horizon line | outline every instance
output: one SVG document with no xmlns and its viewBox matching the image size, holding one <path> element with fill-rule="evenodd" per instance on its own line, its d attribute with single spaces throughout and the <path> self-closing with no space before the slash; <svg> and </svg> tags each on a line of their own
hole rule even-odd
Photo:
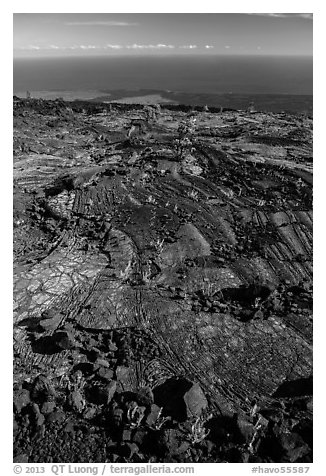
<svg viewBox="0 0 326 476">
<path fill-rule="evenodd" d="M 229 53 L 231 52 L 223 53 L 222 52 L 216 53 L 189 53 L 177 52 L 171 53 L 165 52 L 159 53 L 139 53 L 128 54 L 128 53 L 105 54 L 83 55 L 58 55 L 16 56 L 13 55 L 13 60 L 28 59 L 67 59 L 76 58 L 80 59 L 99 58 L 116 58 L 118 57 L 123 58 L 130 57 L 128 58 L 143 57 L 141 58 L 154 57 L 158 58 L 165 57 L 172 57 L 181 56 L 189 58 L 194 57 L 200 57 L 204 58 L 209 57 L 258 57 L 256 56 L 265 57 L 301 57 L 313 59 L 313 53 L 309 54 L 287 53 L 283 54 L 273 53 L 264 53 L 260 52 L 254 53 Z"/>
</svg>

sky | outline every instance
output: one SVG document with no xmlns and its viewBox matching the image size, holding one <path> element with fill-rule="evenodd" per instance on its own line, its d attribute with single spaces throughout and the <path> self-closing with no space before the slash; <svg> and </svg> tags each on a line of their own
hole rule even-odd
<svg viewBox="0 0 326 476">
<path fill-rule="evenodd" d="M 13 17 L 14 31 L 13 38 L 14 58 L 31 57 L 117 55 L 201 54 L 246 55 L 312 55 L 313 23 L 311 13 L 231 13 L 133 13 L 113 13 L 15 13 Z"/>
</svg>

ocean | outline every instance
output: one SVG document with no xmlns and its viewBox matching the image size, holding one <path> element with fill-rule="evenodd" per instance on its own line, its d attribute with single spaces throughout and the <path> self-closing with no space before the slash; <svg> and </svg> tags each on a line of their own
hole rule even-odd
<svg viewBox="0 0 326 476">
<path fill-rule="evenodd" d="M 274 95 L 311 96 L 313 92 L 313 61 L 311 57 L 217 56 L 205 55 L 207 56 L 172 56 L 94 57 L 14 59 L 13 70 L 13 93 L 17 95 L 25 95 L 27 90 L 33 93 L 48 97 L 63 96 L 65 92 L 70 92 L 70 98 L 82 98 L 89 99 L 108 95 L 115 90 L 126 91 L 151 90 L 198 95 L 202 94 L 211 95 Z"/>
</svg>

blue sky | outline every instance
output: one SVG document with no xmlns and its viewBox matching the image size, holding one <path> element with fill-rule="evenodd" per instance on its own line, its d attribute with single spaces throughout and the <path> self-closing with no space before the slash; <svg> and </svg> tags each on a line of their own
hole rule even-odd
<svg viewBox="0 0 326 476">
<path fill-rule="evenodd" d="M 110 55 L 159 54 L 200 54 L 255 55 L 312 55 L 312 13 L 247 13 L 243 14 L 209 13 L 123 13 L 119 14 L 75 13 L 51 13 L 41 14 L 29 13 L 21 14 L 17 12 L 14 16 L 14 57 Z"/>
</svg>

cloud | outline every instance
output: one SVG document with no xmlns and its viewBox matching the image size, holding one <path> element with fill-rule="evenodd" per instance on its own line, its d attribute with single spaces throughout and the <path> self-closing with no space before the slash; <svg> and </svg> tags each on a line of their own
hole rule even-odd
<svg viewBox="0 0 326 476">
<path fill-rule="evenodd" d="M 313 18 L 313 14 L 311 13 L 243 13 L 246 15 L 264 16 L 268 17 L 281 18 L 300 18 L 312 20 Z"/>
<path fill-rule="evenodd" d="M 176 47 L 174 45 L 160 44 L 155 45 L 149 44 L 133 44 L 131 45 L 126 45 L 125 48 L 130 49 L 172 49 Z"/>
<path fill-rule="evenodd" d="M 73 21 L 71 22 L 65 22 L 64 24 L 68 26 L 107 26 L 116 27 L 135 26 L 139 24 L 137 23 L 128 22 L 110 21 Z"/>
<path fill-rule="evenodd" d="M 302 14 L 298 14 L 298 15 L 300 18 L 309 19 L 313 20 L 313 13 L 300 13 Z"/>
<path fill-rule="evenodd" d="M 225 45 L 224 47 L 225 49 L 229 49 L 232 47 L 228 45 Z"/>
<path fill-rule="evenodd" d="M 14 48 L 17 50 L 80 50 L 101 49 L 104 47 L 93 45 L 80 45 L 60 46 L 52 44 L 51 45 L 39 46 L 34 45 L 30 45 Z"/>
<path fill-rule="evenodd" d="M 27 46 L 17 47 L 14 49 L 18 50 L 38 50 L 43 49 L 39 46 L 33 45 L 25 45 Z"/>
<path fill-rule="evenodd" d="M 123 45 L 115 44 L 108 44 L 106 45 L 102 48 L 107 49 L 121 49 L 125 47 Z"/>
<path fill-rule="evenodd" d="M 54 44 L 38 46 L 36 45 L 31 45 L 16 47 L 15 50 L 58 50 L 64 51 L 69 50 L 80 50 L 84 51 L 91 50 L 121 50 L 125 49 L 130 50 L 169 50 L 178 48 L 181 49 L 188 49 L 190 50 L 200 48 L 196 45 L 183 45 L 161 44 L 138 44 L 134 43 L 125 45 L 119 44 L 91 45 L 93 44 L 86 45 L 82 44 L 78 45 L 63 45 L 59 46 Z M 207 49 L 211 49 L 215 47 L 212 45 L 205 45 L 204 48 Z M 231 48 L 230 46 L 226 45 L 225 48 Z"/>
</svg>

